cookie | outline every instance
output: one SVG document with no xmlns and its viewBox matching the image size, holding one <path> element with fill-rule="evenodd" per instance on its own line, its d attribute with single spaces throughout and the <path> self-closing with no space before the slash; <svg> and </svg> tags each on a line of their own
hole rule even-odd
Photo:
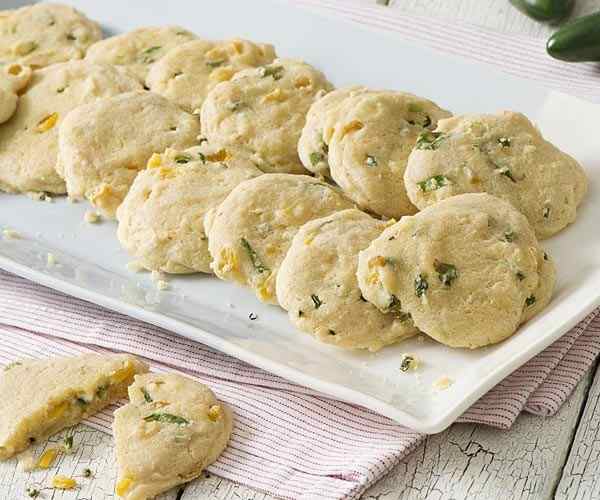
<svg viewBox="0 0 600 500">
<path fill-rule="evenodd" d="M 313 219 L 323 217 L 340 210 L 352 208 L 353 204 L 334 188 L 312 177 L 287 174 L 266 174 L 238 185 L 218 207 L 209 211 L 204 220 L 205 231 L 209 239 L 209 250 L 213 261 L 211 265 L 213 271 L 219 278 L 236 282 L 253 290 L 261 301 L 276 304 L 275 281 L 278 270 L 295 234 L 302 225 Z"/>
<path fill-rule="evenodd" d="M 144 27 L 99 41 L 91 46 L 86 55 L 86 59 L 90 61 L 125 66 L 130 71 L 137 76 L 140 82 L 145 82 L 149 69 L 153 63 L 158 61 L 173 48 L 197 37 L 194 34 L 178 26 L 168 26 L 166 27 Z"/>
<path fill-rule="evenodd" d="M 4 62 L 16 62 L 21 64 L 38 68 L 61 62 L 83 58 L 89 46 L 102 38 L 102 32 L 100 26 L 73 8 L 65 5 L 48 3 L 43 2 L 10 11 L 5 15 L 0 17 L 0 60 Z"/>
<path fill-rule="evenodd" d="M 142 88 L 134 77 L 112 66 L 91 63 L 84 61 L 71 61 L 53 65 L 35 72 L 26 92 L 20 96 L 18 107 L 12 119 L 0 128 L 0 189 L 9 192 L 47 192 L 60 194 L 66 192 L 65 183 L 55 170 L 58 150 L 58 128 L 69 111 L 82 104 L 90 102 L 106 96 L 110 96 Z"/>
<path fill-rule="evenodd" d="M 122 354 L 86 354 L 75 357 L 59 357 L 40 360 L 28 360 L 18 361 L 8 365 L 0 375 L 0 393 L 3 403 L 0 407 L 0 460 L 6 459 L 27 448 L 30 444 L 41 441 L 67 427 L 77 424 L 82 420 L 123 397 L 127 394 L 127 386 L 132 383 L 135 374 L 146 372 L 148 367 L 133 356 Z"/>
<path fill-rule="evenodd" d="M 331 89 L 331 85 L 320 71 L 303 62 L 286 59 L 277 59 L 270 65 L 259 68 L 240 71 L 229 81 L 219 84 L 207 95 L 201 110 L 202 134 L 210 143 L 218 144 L 227 149 L 237 150 L 251 158 L 260 169 L 268 173 L 306 173 L 298 156 L 297 146 L 305 121 L 307 112 L 316 97 Z"/>
<path fill-rule="evenodd" d="M 65 179 L 69 196 L 74 199 L 86 199 L 108 217 L 114 217 L 117 208 L 125 197 L 137 173 L 144 168 L 153 153 L 170 148 L 183 149 L 196 144 L 200 129 L 197 116 L 188 113 L 164 98 L 151 92 L 141 91 L 102 99 L 74 109 L 65 119 L 60 128 L 57 170 Z"/>
<path fill-rule="evenodd" d="M 305 168 L 312 173 L 322 176 L 330 177 L 328 157 L 329 143 L 342 105 L 347 98 L 373 91 L 361 86 L 352 86 L 333 90 L 314 101 L 307 114 L 305 124 L 298 143 L 298 154 Z"/>
<path fill-rule="evenodd" d="M 392 312 L 384 314 L 373 305 L 365 301 L 359 288 L 356 276 L 359 251 L 364 249 L 381 234 L 387 224 L 355 209 L 348 209 L 307 223 L 297 232 L 277 274 L 276 287 L 278 303 L 289 312 L 290 321 L 301 330 L 309 333 L 322 342 L 349 349 L 365 349 L 375 351 L 418 333 L 408 314 Z"/>
<path fill-rule="evenodd" d="M 261 66 L 271 63 L 275 57 L 275 51 L 271 45 L 259 44 L 239 39 L 234 39 L 229 41 L 217 42 L 201 40 L 195 40 L 187 42 L 172 49 L 151 67 L 146 80 L 147 85 L 152 91 L 162 95 L 190 112 L 200 109 L 208 92 L 221 82 L 230 80 L 236 73 L 243 69 Z"/>
<path fill-rule="evenodd" d="M 232 413 L 224 404 L 218 401 L 212 391 L 205 385 L 178 374 L 151 374 L 137 375 L 133 384 L 129 388 L 129 403 L 115 411 L 115 419 L 113 424 L 118 472 L 116 491 L 117 495 L 127 500 L 139 500 L 153 498 L 177 485 L 185 483 L 199 476 L 204 469 L 215 461 L 226 447 L 232 431 Z"/>
<path fill-rule="evenodd" d="M 207 238 L 203 230 L 203 217 L 208 210 L 220 204 L 234 187 L 244 181 L 263 173 L 249 162 L 230 158 L 220 160 L 219 152 L 209 154 L 196 147 L 182 151 L 169 149 L 162 154 L 153 156 L 147 169 L 138 174 L 129 192 L 116 212 L 119 223 L 117 235 L 122 246 L 148 270 L 170 273 L 189 273 L 198 272 L 211 273 Z"/>
<path fill-rule="evenodd" d="M 390 91 L 386 92 L 369 92 L 347 98 L 341 103 L 337 121 L 328 146 L 328 157 L 331 176 L 344 192 L 362 208 L 381 216 L 397 218 L 409 214 L 415 213 L 416 209 L 409 199 L 404 186 L 404 174 L 407 160 L 418 136 L 423 130 L 435 127 L 439 119 L 450 117 L 449 113 L 430 101 L 407 93 Z"/>
<path fill-rule="evenodd" d="M 364 297 L 383 311 L 396 308 L 412 316 L 415 326 L 431 337 L 448 346 L 475 348 L 498 342 L 512 335 L 521 323 L 543 308 L 549 300 L 554 283 L 553 263 L 545 259 L 534 233 L 526 218 L 509 203 L 488 194 L 464 194 L 442 201 L 413 216 L 407 217 L 387 229 L 365 250 L 360 252 L 357 276 Z"/>
<path fill-rule="evenodd" d="M 522 113 L 502 112 L 494 115 L 464 115 L 441 121 L 434 132 L 426 132 L 420 139 L 410 157 L 405 175 L 405 181 L 410 199 L 418 207 L 422 209 L 448 197 L 463 193 L 478 192 L 487 192 L 510 202 L 527 217 L 539 238 L 547 238 L 557 233 L 575 220 L 577 207 L 584 197 L 587 189 L 587 179 L 581 166 L 571 157 L 544 139 L 539 131 Z"/>
</svg>

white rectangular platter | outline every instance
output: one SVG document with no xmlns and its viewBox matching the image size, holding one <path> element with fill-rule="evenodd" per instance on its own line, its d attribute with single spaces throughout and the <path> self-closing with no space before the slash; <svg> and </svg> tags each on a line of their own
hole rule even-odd
<svg viewBox="0 0 600 500">
<path fill-rule="evenodd" d="M 61 198 L 52 203 L 36 202 L 24 196 L 0 194 L 0 228 L 13 228 L 25 237 L 18 240 L 0 239 L 0 267 L 56 289 L 168 329 L 335 398 L 362 405 L 416 430 L 432 434 L 443 430 L 489 389 L 564 333 L 600 303 L 600 195 L 600 142 L 597 136 L 600 106 L 533 86 L 526 82 L 497 73 L 486 66 L 479 66 L 407 44 L 402 39 L 302 10 L 279 0 L 217 0 L 194 2 L 182 0 L 131 2 L 113 0 L 71 0 L 71 4 L 103 23 L 108 33 L 118 33 L 144 25 L 179 24 L 207 38 L 243 37 L 274 43 L 280 56 L 301 58 L 321 68 L 336 85 L 359 84 L 410 91 L 431 99 L 454 112 L 491 112 L 506 108 L 523 111 L 539 124 L 545 135 L 584 164 L 592 184 L 576 224 L 544 244 L 556 259 L 559 272 L 555 296 L 549 308 L 510 339 L 496 346 L 473 351 L 453 350 L 432 342 L 411 340 L 375 354 L 343 351 L 317 342 L 291 327 L 283 310 L 259 303 L 249 291 L 204 275 L 173 278 L 169 291 L 158 292 L 147 274 L 131 274 L 126 268 L 128 258 L 118 245 L 113 221 L 91 226 L 83 221 L 86 203 L 72 204 Z M 399 357 L 402 352 L 415 352 L 424 362 L 417 374 L 399 372 Z M 431 383 L 441 376 L 449 376 L 455 383 L 445 391 L 434 391 Z M 47 267 L 46 254 L 53 253 L 61 266 Z M 259 318 L 250 322 L 248 314 L 254 312 Z"/>
</svg>

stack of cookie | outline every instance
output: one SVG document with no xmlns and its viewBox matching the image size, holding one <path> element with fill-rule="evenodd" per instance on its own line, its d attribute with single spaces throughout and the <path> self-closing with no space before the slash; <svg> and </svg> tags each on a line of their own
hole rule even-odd
<svg viewBox="0 0 600 500">
<path fill-rule="evenodd" d="M 405 92 L 354 87 L 335 89 L 322 72 L 301 61 L 278 58 L 272 46 L 239 39 L 224 41 L 204 40 L 180 27 L 143 28 L 101 41 L 97 25 L 71 9 L 46 3 L 0 15 L 0 45 L 13 47 L 2 58 L 11 63 L 3 74 L 14 76 L 12 90 L 21 88 L 18 105 L 0 92 L 0 101 L 17 112 L 0 128 L 0 189 L 10 192 L 46 192 L 87 200 L 106 217 L 118 219 L 118 240 L 143 268 L 164 273 L 209 273 L 252 289 L 261 301 L 286 308 L 293 324 L 324 342 L 344 348 L 376 350 L 421 332 L 448 346 L 474 348 L 501 341 L 549 303 L 555 280 L 554 263 L 538 244 L 573 222 L 588 185 L 581 165 L 547 141 L 524 115 L 512 112 L 484 115 L 454 116 L 430 100 Z M 29 86 L 23 87 L 29 66 L 34 69 Z M 33 23 L 48 30 L 22 30 Z"/>
</svg>

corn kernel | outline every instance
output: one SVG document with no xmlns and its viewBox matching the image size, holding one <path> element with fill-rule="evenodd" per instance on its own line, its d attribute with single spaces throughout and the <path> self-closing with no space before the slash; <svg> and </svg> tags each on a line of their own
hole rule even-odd
<svg viewBox="0 0 600 500">
<path fill-rule="evenodd" d="M 375 284 L 378 283 L 379 279 L 378 273 L 376 272 L 371 272 L 367 278 L 367 283 L 371 284 Z"/>
<path fill-rule="evenodd" d="M 297 88 L 302 88 L 307 87 L 311 85 L 311 81 L 308 77 L 304 76 L 300 76 L 295 80 L 294 85 Z"/>
<path fill-rule="evenodd" d="M 212 71 L 210 75 L 210 79 L 218 82 L 229 81 L 233 76 L 236 72 L 230 67 L 219 67 Z"/>
<path fill-rule="evenodd" d="M 123 368 L 118 370 L 112 375 L 112 379 L 115 383 L 119 383 L 124 381 L 128 379 L 132 379 L 135 373 L 135 369 L 134 365 L 130 362 Z"/>
<path fill-rule="evenodd" d="M 209 409 L 208 414 L 208 418 L 213 422 L 215 422 L 221 418 L 223 411 L 221 406 L 219 405 L 212 405 Z"/>
<path fill-rule="evenodd" d="M 231 44 L 230 44 L 233 49 L 234 52 L 238 54 L 242 54 L 243 52 L 243 43 L 239 40 L 233 40 Z"/>
<path fill-rule="evenodd" d="M 47 415 L 48 419 L 54 419 L 58 418 L 63 415 L 69 406 L 69 402 L 64 401 L 59 404 L 55 406 L 50 410 L 49 410 Z"/>
<path fill-rule="evenodd" d="M 223 149 L 222 149 L 217 152 L 212 154 L 206 155 L 206 160 L 213 162 L 222 162 L 227 160 L 231 158 L 231 157 L 227 151 Z"/>
<path fill-rule="evenodd" d="M 344 136 L 348 133 L 362 129 L 364 127 L 363 123 L 357 120 L 353 120 L 347 124 L 342 128 L 342 136 Z"/>
<path fill-rule="evenodd" d="M 161 161 L 162 159 L 160 154 L 154 153 L 153 153 L 147 163 L 147 168 L 156 168 L 160 166 L 161 165 Z"/>
<path fill-rule="evenodd" d="M 230 248 L 223 248 L 220 253 L 220 258 L 218 264 L 220 272 L 227 273 L 238 269 L 238 261 L 237 256 L 234 251 Z"/>
<path fill-rule="evenodd" d="M 373 267 L 382 267 L 386 265 L 386 259 L 382 256 L 377 256 L 372 258 L 368 261 L 368 265 L 369 269 Z"/>
<path fill-rule="evenodd" d="M 133 483 L 133 479 L 129 476 L 125 476 L 119 481 L 118 482 L 115 489 L 115 493 L 119 496 L 124 496 L 131 487 Z"/>
<path fill-rule="evenodd" d="M 51 467 L 55 460 L 58 455 L 58 448 L 47 448 L 40 457 L 37 462 L 37 468 L 43 469 L 47 469 Z"/>
<path fill-rule="evenodd" d="M 43 133 L 53 128 L 56 124 L 59 116 L 58 113 L 52 113 L 44 118 L 39 122 L 35 128 L 35 131 L 39 133 Z"/>
<path fill-rule="evenodd" d="M 67 490 L 69 489 L 73 489 L 77 486 L 77 482 L 73 479 L 69 477 L 62 475 L 57 475 L 52 480 L 52 487 L 59 489 Z"/>
<path fill-rule="evenodd" d="M 283 92 L 280 88 L 276 88 L 268 94 L 263 97 L 263 102 L 282 102 L 286 100 L 287 96 L 284 91 Z"/>
</svg>

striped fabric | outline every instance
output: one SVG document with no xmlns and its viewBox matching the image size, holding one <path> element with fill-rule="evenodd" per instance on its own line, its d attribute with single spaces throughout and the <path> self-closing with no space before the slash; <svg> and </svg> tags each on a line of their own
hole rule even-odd
<svg viewBox="0 0 600 500">
<path fill-rule="evenodd" d="M 236 423 L 230 445 L 209 471 L 220 476 L 283 498 L 298 499 L 354 499 L 421 443 L 424 437 L 366 409 L 333 400 L 208 348 L 157 328 L 62 294 L 0 271 L 0 366 L 21 357 L 43 358 L 54 355 L 71 355 L 85 352 L 126 351 L 141 356 L 157 371 L 178 371 L 206 383 L 234 409 Z M 550 87 L 600 101 L 597 78 L 592 65 L 564 65 L 543 57 L 543 41 L 499 34 L 475 27 L 401 15 L 391 9 L 369 7 L 354 0 L 297 0 L 295 4 L 332 12 L 339 16 L 401 34 L 405 38 L 448 53 L 468 57 L 520 76 L 526 73 L 528 77 Z M 557 411 L 600 352 L 600 318 L 596 312 L 485 395 L 462 416 L 460 421 L 486 424 L 507 430 L 522 411 L 549 416 Z M 113 407 L 89 419 L 89 425 L 109 433 Z"/>
</svg>

